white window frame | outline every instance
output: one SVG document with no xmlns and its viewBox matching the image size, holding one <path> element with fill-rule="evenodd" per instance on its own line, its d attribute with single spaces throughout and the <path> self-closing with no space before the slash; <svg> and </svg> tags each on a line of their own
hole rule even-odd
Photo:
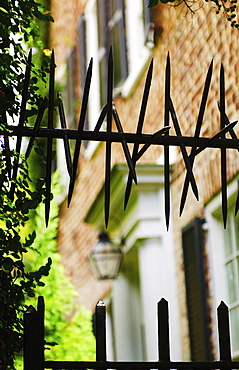
<svg viewBox="0 0 239 370">
<path fill-rule="evenodd" d="M 120 94 L 125 98 L 129 97 L 133 92 L 138 81 L 149 64 L 152 57 L 153 47 L 153 42 L 146 40 L 147 36 L 144 29 L 143 12 L 143 1 L 139 1 L 125 0 L 126 41 L 127 55 L 129 72 L 128 76 L 121 87 L 115 88 L 115 94 Z M 90 41 L 86 43 L 87 65 L 91 57 L 93 58 L 93 66 L 92 79 L 88 105 L 88 110 L 89 130 L 93 130 L 98 119 L 101 107 L 100 106 L 100 85 L 99 62 L 100 54 L 99 56 L 97 26 L 97 5 L 96 0 L 89 0 L 85 10 L 86 32 L 86 40 Z M 90 142 L 87 147 L 84 153 L 86 158 L 90 158 L 94 153 L 98 145 L 98 142 Z"/>
<path fill-rule="evenodd" d="M 96 124 L 99 115 L 100 109 L 100 87 L 99 70 L 98 57 L 99 59 L 98 50 L 97 11 L 97 7 L 96 0 L 90 0 L 87 5 L 85 12 L 86 32 L 86 40 L 90 40 L 90 42 L 86 42 L 86 55 L 87 59 L 86 64 L 88 65 L 91 58 L 93 58 L 93 64 L 91 85 L 88 103 L 88 114 L 89 130 L 93 130 Z M 84 153 L 86 158 L 90 158 L 92 156 L 98 145 L 98 142 L 89 142 L 89 143 Z"/>
<path fill-rule="evenodd" d="M 124 98 L 129 97 L 133 92 L 138 81 L 142 75 L 149 64 L 152 57 L 154 44 L 153 44 L 152 40 L 146 40 L 147 37 L 143 22 L 143 1 L 135 1 L 129 0 L 125 2 L 126 4 L 125 12 L 126 24 L 127 51 L 128 61 L 129 74 L 123 85 L 121 89 L 121 93 Z"/>
<path fill-rule="evenodd" d="M 217 322 L 216 311 L 222 300 L 230 308 L 228 292 L 227 280 L 225 264 L 226 260 L 224 242 L 221 199 L 221 191 L 217 196 L 212 199 L 205 208 L 206 226 L 208 231 L 207 242 L 209 257 L 209 264 L 211 279 L 212 303 L 212 307 L 214 335 L 214 344 L 217 351 L 217 356 L 219 356 L 218 339 Z M 236 194 L 237 194 L 237 180 L 233 180 L 227 187 L 228 201 L 228 209 L 234 207 Z M 237 352 L 232 350 L 232 357 L 235 358 L 239 356 L 239 347 Z"/>
</svg>

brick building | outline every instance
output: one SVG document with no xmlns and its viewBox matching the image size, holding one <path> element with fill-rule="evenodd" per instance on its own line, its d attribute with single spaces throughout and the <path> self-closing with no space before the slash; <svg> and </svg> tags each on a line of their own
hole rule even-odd
<svg viewBox="0 0 239 370">
<path fill-rule="evenodd" d="M 156 302 L 163 297 L 169 301 L 172 360 L 203 360 L 217 357 L 215 319 L 217 306 L 223 299 L 229 306 L 232 331 L 234 359 L 239 357 L 239 334 L 238 251 L 239 247 L 238 220 L 233 215 L 237 192 L 238 154 L 237 150 L 227 150 L 227 179 L 228 215 L 227 230 L 223 228 L 221 205 L 220 149 L 206 149 L 195 158 L 194 173 L 199 191 L 199 202 L 190 189 L 183 214 L 179 218 L 179 210 L 185 172 L 184 164 L 180 149 L 175 147 L 170 148 L 171 173 L 171 215 L 169 231 L 165 227 L 164 204 L 163 147 L 151 146 L 137 164 L 138 185 L 134 186 L 127 209 L 123 210 L 127 171 L 121 144 L 112 144 L 111 209 L 108 233 L 114 239 L 125 238 L 125 255 L 120 275 L 114 282 L 99 282 L 92 276 L 87 259 L 100 231 L 104 229 L 103 199 L 105 143 L 84 142 L 79 162 L 79 172 L 70 208 L 67 207 L 66 193 L 62 195 L 58 243 L 63 263 L 79 293 L 78 303 L 85 305 L 92 310 L 99 299 L 103 298 L 107 304 L 108 328 L 112 342 L 108 343 L 108 357 L 120 360 L 157 360 L 156 321 Z M 164 101 L 165 67 L 168 51 L 171 59 L 171 95 L 183 136 L 194 135 L 206 74 L 213 58 L 213 76 L 200 136 L 212 137 L 220 128 L 220 115 L 217 104 L 219 97 L 219 70 L 222 62 L 225 70 L 226 100 L 226 111 L 230 121 L 237 120 L 238 99 L 239 63 L 238 59 L 239 43 L 238 30 L 231 28 L 224 17 L 217 15 L 207 2 L 193 15 L 183 6 L 171 7 L 161 4 L 149 11 L 143 0 L 131 1 L 70 0 L 60 4 L 59 0 L 51 0 L 52 14 L 55 20 L 51 30 L 51 45 L 55 50 L 57 69 L 57 78 L 62 84 L 67 113 L 68 126 L 77 127 L 85 73 L 89 60 L 93 56 L 93 73 L 85 127 L 92 130 L 105 103 L 105 61 L 111 44 L 113 48 L 115 74 L 114 101 L 125 132 L 136 132 L 137 124 L 147 71 L 152 57 L 154 61 L 153 75 L 143 132 L 152 134 L 164 126 Z M 62 182 L 67 186 L 66 172 L 61 159 L 62 150 L 59 143 L 58 166 L 62 173 Z"/>
</svg>

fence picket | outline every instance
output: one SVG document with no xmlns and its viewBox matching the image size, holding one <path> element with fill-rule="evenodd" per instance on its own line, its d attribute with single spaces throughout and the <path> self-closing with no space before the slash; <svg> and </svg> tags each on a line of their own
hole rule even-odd
<svg viewBox="0 0 239 370">
<path fill-rule="evenodd" d="M 38 296 L 38 303 L 37 307 L 38 315 L 38 321 L 39 339 L 39 343 L 38 341 L 39 349 L 39 367 L 40 369 L 44 369 L 44 314 L 45 308 L 44 299 L 41 295 L 39 298 Z"/>
<path fill-rule="evenodd" d="M 104 302 L 101 300 L 97 303 L 96 308 L 96 313 L 95 317 L 96 321 L 96 361 L 106 361 L 106 315 L 105 306 Z"/>
<path fill-rule="evenodd" d="M 228 308 L 223 301 L 218 308 L 218 322 L 220 361 L 188 362 L 180 362 L 170 361 L 169 326 L 168 302 L 163 297 L 158 303 L 158 344 L 159 362 L 150 362 L 106 361 L 106 308 L 104 303 L 101 299 L 96 305 L 95 320 L 96 350 L 96 361 L 44 361 L 44 301 L 43 297 L 39 297 L 37 311 L 30 305 L 24 315 L 24 370 L 65 369 L 79 369 L 84 370 L 89 369 L 104 370 L 108 369 L 125 370 L 140 370 L 154 369 L 165 370 L 169 369 L 188 370 L 197 370 L 202 369 L 206 370 L 215 369 L 234 369 L 239 368 L 239 361 L 231 361 L 231 353 Z"/>
<path fill-rule="evenodd" d="M 219 306 L 217 311 L 218 315 L 218 326 L 219 340 L 220 360 L 223 361 L 231 361 L 231 353 L 230 336 L 229 321 L 228 308 L 226 304 L 222 301 Z"/>
<path fill-rule="evenodd" d="M 158 349 L 159 361 L 170 361 L 170 353 L 169 336 L 169 332 L 168 311 L 168 303 L 163 297 L 158 303 Z"/>
<path fill-rule="evenodd" d="M 24 370 L 42 370 L 44 367 L 44 363 L 41 362 L 41 349 L 39 343 L 40 334 L 39 331 L 39 316 L 37 310 L 33 306 L 29 306 L 27 310 L 24 315 Z"/>
</svg>

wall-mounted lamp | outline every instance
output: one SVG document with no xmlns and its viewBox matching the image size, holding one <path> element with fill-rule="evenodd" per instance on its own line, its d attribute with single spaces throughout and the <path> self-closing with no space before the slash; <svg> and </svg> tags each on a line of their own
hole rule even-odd
<svg viewBox="0 0 239 370">
<path fill-rule="evenodd" d="M 113 244 L 106 232 L 100 232 L 98 241 L 93 248 L 91 253 L 89 257 L 89 262 L 93 273 L 98 280 L 116 279 L 118 275 L 122 261 L 123 256 L 123 252 L 121 248 Z"/>
</svg>

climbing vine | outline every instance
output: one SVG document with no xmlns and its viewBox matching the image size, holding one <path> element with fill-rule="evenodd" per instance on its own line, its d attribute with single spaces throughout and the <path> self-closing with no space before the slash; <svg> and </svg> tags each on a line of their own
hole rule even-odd
<svg viewBox="0 0 239 370">
<path fill-rule="evenodd" d="M 45 179 L 38 179 L 34 185 L 29 176 L 28 166 L 23 156 L 13 150 L 12 139 L 10 139 L 10 146 L 6 137 L 0 137 L 0 281 L 0 369 L 14 369 L 14 358 L 16 353 L 21 351 L 23 342 L 22 331 L 23 327 L 22 314 L 25 307 L 24 302 L 25 296 L 34 297 L 36 287 L 43 285 L 42 278 L 50 273 L 51 259 L 47 259 L 44 264 L 29 272 L 25 267 L 24 257 L 31 249 L 36 236 L 35 231 L 26 231 L 26 224 L 30 216 L 30 212 L 36 209 L 39 203 L 44 202 L 45 196 Z M 34 47 L 35 52 L 38 51 L 44 55 L 44 43 L 41 39 L 41 30 L 44 26 L 53 20 L 46 8 L 34 0 L 1 0 L 0 7 L 0 129 L 6 130 L 7 120 L 18 124 L 21 101 L 25 68 L 27 63 L 27 49 Z M 49 59 L 45 58 L 40 65 L 32 64 L 32 71 L 28 91 L 28 105 L 24 115 L 24 125 L 30 117 L 35 116 L 43 98 L 39 92 L 38 81 L 46 82 L 49 66 Z M 11 177 L 14 163 L 18 163 L 18 175 Z M 14 188 L 14 194 L 10 191 Z"/>
<path fill-rule="evenodd" d="M 227 21 L 230 23 L 231 27 L 239 28 L 239 24 L 237 20 L 237 0 L 204 0 L 205 2 L 209 2 L 212 6 L 213 9 L 215 9 L 216 14 L 224 14 Z M 200 4 L 199 9 L 203 3 L 198 0 L 149 0 L 148 8 L 149 7 L 151 8 L 157 6 L 159 2 L 163 3 L 164 4 L 168 4 L 173 6 L 177 6 L 183 3 L 192 13 L 195 13 L 195 4 L 199 6 Z"/>
<path fill-rule="evenodd" d="M 17 178 L 12 181 L 9 177 L 9 169 L 6 163 L 6 155 L 10 157 L 12 163 L 19 154 L 13 152 L 7 153 L 5 148 L 1 145 L 0 160 L 0 265 L 0 365 L 1 369 L 9 369 L 14 368 L 14 357 L 17 352 L 21 351 L 23 342 L 22 333 L 23 325 L 22 314 L 25 308 L 24 304 L 25 296 L 34 297 L 36 286 L 41 286 L 43 283 L 41 279 L 49 274 L 51 263 L 50 257 L 43 266 L 39 266 L 36 270 L 29 272 L 25 269 L 24 256 L 32 247 L 36 234 L 34 231 L 21 238 L 21 232 L 25 226 L 29 218 L 29 211 L 36 208 L 44 199 L 45 187 L 44 181 L 40 180 L 37 183 L 34 191 L 30 189 L 30 185 L 31 181 L 29 177 L 27 164 L 22 156 L 19 166 L 19 174 Z M 12 182 L 15 182 L 15 196 L 13 200 L 9 195 Z"/>
</svg>

